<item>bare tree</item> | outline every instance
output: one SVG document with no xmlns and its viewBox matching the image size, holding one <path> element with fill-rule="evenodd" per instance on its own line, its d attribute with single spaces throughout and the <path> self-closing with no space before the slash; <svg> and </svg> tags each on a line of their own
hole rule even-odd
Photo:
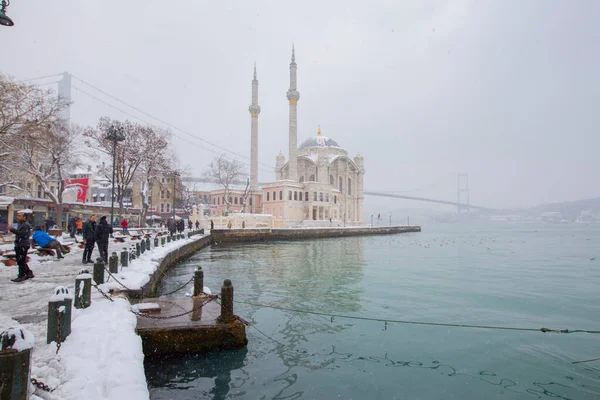
<svg viewBox="0 0 600 400">
<path fill-rule="evenodd" d="M 63 196 L 66 189 L 72 185 L 65 185 L 65 179 L 70 171 L 79 164 L 79 151 L 81 147 L 78 142 L 81 136 L 82 129 L 75 125 L 70 125 L 64 121 L 56 121 L 43 129 L 30 127 L 20 133 L 22 140 L 18 143 L 19 155 L 19 160 L 42 190 L 43 194 L 51 199 L 55 207 L 56 218 L 58 226 L 62 223 L 63 205 Z"/>
<path fill-rule="evenodd" d="M 228 214 L 231 204 L 230 200 L 231 186 L 233 184 L 242 181 L 247 175 L 244 171 L 244 165 L 240 162 L 236 160 L 228 160 L 222 155 L 213 160 L 209 165 L 209 169 L 203 174 L 206 178 L 222 185 L 225 193 L 225 199 L 226 211 Z"/>
<path fill-rule="evenodd" d="M 138 169 L 138 178 L 140 183 L 141 211 L 141 220 L 144 225 L 150 205 L 150 198 L 155 185 L 161 185 L 158 178 L 173 169 L 174 156 L 169 148 L 170 131 L 152 126 L 143 127 L 143 134 L 145 138 L 144 147 L 142 153 L 142 160 Z"/>
<path fill-rule="evenodd" d="M 113 120 L 107 117 L 102 117 L 99 121 L 96 127 L 90 127 L 85 130 L 85 144 L 94 151 L 98 151 L 110 157 L 112 162 L 113 146 L 113 142 L 106 138 L 112 128 L 121 129 L 126 139 L 116 145 L 115 182 L 116 193 L 114 195 L 119 207 L 119 213 L 123 213 L 124 194 L 126 193 L 126 189 L 130 186 L 140 166 L 145 158 L 144 154 L 145 148 L 145 133 L 147 133 L 149 128 L 134 122 Z M 112 168 L 106 171 L 106 177 L 112 184 Z"/>
<path fill-rule="evenodd" d="M 0 150 L 0 185 L 5 185 L 20 190 L 24 190 L 19 184 L 19 175 L 15 173 L 14 166 L 19 163 L 18 155 L 20 150 L 14 147 L 26 138 L 27 133 L 39 129 L 48 129 L 48 126 L 57 122 L 59 118 L 59 111 L 68 105 L 64 100 L 60 99 L 50 90 L 43 90 L 35 86 L 16 82 L 1 74 L 0 75 L 0 142 L 2 146 Z"/>
</svg>

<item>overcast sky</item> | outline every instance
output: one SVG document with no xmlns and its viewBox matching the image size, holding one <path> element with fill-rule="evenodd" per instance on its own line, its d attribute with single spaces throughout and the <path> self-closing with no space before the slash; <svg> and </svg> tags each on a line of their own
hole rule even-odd
<svg viewBox="0 0 600 400">
<path fill-rule="evenodd" d="M 6 12 L 16 22 L 13 28 L 0 27 L 2 46 L 0 70 L 20 80 L 67 72 L 193 135 L 175 130 L 174 144 L 182 165 L 189 165 L 194 175 L 200 175 L 211 158 L 224 151 L 202 142 L 199 137 L 249 158 L 252 63 L 257 63 L 259 83 L 259 141 L 260 181 L 273 180 L 272 168 L 280 148 L 287 157 L 289 62 L 294 41 L 298 66 L 298 144 L 321 129 L 354 156 L 359 151 L 366 159 L 365 189 L 397 191 L 455 201 L 457 172 L 469 172 L 472 204 L 494 207 L 527 206 L 542 203 L 600 196 L 600 138 L 600 84 L 598 64 L 600 56 L 600 1 L 521 1 L 293 1 L 80 1 L 14 0 Z M 100 116 L 132 118 L 88 96 L 90 94 L 146 121 L 161 124 L 74 79 L 73 85 L 89 94 L 73 89 L 72 121 L 81 124 L 94 124 Z M 55 82 L 56 77 L 32 83 Z"/>
</svg>

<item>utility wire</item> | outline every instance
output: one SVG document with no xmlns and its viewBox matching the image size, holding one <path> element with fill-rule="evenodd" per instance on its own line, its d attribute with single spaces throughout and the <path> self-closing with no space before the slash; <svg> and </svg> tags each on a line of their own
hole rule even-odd
<svg viewBox="0 0 600 400">
<path fill-rule="evenodd" d="M 44 76 L 33 78 L 17 81 L 18 82 L 23 83 L 21 82 L 26 82 L 35 80 L 39 80 L 48 78 L 53 77 L 60 76 L 63 74 L 56 74 L 52 75 Z"/>
<path fill-rule="evenodd" d="M 72 85 L 72 88 L 110 107 L 122 113 L 139 121 L 147 124 L 151 124 L 150 122 L 121 109 L 85 91 L 74 85 Z M 202 146 L 202 145 L 181 137 L 178 138 L 190 144 L 198 147 L 204 150 L 211 152 L 215 154 L 220 154 L 219 152 L 209 148 Z M 251 165 L 247 162 L 243 161 L 239 161 L 247 165 Z M 260 168 L 266 172 L 273 172 L 262 168 Z"/>
<path fill-rule="evenodd" d="M 265 304 L 234 300 L 234 302 L 244 304 L 255 306 L 299 313 L 318 315 L 334 318 L 342 318 L 360 320 L 382 322 L 386 324 L 391 323 L 449 327 L 470 328 L 483 329 L 506 330 L 518 331 L 563 333 L 584 333 L 599 334 L 600 331 L 588 330 L 551 329 L 549 328 L 531 328 L 515 327 L 497 326 L 477 325 L 450 323 L 442 323 L 417 321 L 401 320 L 355 316 L 336 314 L 296 309 Z"/>
<path fill-rule="evenodd" d="M 175 126 L 136 107 L 118 98 L 95 86 L 77 77 L 78 76 L 70 75 L 75 79 L 84 84 L 121 103 L 141 113 L 174 129 L 184 133 L 192 137 L 222 150 L 243 158 L 248 159 L 250 158 L 240 154 L 226 148 L 213 143 L 196 135 L 195 135 Z M 272 169 L 272 166 L 260 163 L 267 167 Z"/>
</svg>

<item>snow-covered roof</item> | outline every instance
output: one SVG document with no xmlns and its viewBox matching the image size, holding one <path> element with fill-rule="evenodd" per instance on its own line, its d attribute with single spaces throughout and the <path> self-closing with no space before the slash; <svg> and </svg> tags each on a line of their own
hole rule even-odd
<svg viewBox="0 0 600 400">
<path fill-rule="evenodd" d="M 298 148 L 299 150 L 307 148 L 316 147 L 335 147 L 339 148 L 340 147 L 337 142 L 330 138 L 320 135 L 316 135 L 318 136 L 311 137 L 305 140 Z"/>
</svg>

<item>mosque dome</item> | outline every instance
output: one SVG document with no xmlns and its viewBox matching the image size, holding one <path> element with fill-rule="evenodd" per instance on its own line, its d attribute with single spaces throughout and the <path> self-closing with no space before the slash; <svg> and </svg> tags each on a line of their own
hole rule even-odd
<svg viewBox="0 0 600 400">
<path fill-rule="evenodd" d="M 299 150 L 316 147 L 335 147 L 339 148 L 340 147 L 337 142 L 332 139 L 325 136 L 322 136 L 320 126 L 317 133 L 317 136 L 311 137 L 305 140 L 298 148 Z"/>
</svg>

